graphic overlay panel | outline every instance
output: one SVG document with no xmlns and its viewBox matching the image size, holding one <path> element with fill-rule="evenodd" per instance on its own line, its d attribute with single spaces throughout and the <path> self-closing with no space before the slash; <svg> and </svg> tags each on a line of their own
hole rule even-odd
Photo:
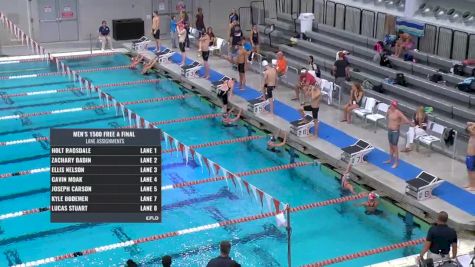
<svg viewBox="0 0 475 267">
<path fill-rule="evenodd" d="M 157 129 L 51 129 L 50 135 L 51 147 L 50 169 L 51 179 L 51 199 L 50 203 L 51 217 L 51 222 L 63 223 L 84 222 L 98 223 L 103 222 L 161 222 L 161 132 Z"/>
</svg>

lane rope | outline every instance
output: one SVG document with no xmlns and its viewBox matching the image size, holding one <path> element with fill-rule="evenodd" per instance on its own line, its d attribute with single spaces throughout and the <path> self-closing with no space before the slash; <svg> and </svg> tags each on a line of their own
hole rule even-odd
<svg viewBox="0 0 475 267">
<path fill-rule="evenodd" d="M 75 59 L 80 59 L 96 57 L 103 56 L 109 56 L 114 55 L 119 53 L 121 52 L 101 52 L 103 53 L 98 53 L 79 55 L 67 55 L 53 56 L 60 59 L 70 60 Z"/>
<path fill-rule="evenodd" d="M 425 242 L 425 238 L 417 239 L 399 243 L 393 244 L 386 246 L 368 250 L 355 253 L 337 257 L 319 262 L 303 265 L 301 267 L 318 267 L 330 265 L 341 262 L 351 260 L 362 257 L 366 257 L 371 255 L 378 254 L 389 251 L 417 245 L 421 244 Z"/>
<path fill-rule="evenodd" d="M 24 78 L 44 77 L 57 76 L 70 74 L 68 72 L 64 71 L 59 71 L 57 72 L 40 73 L 34 74 L 17 75 L 9 76 L 0 76 L 0 80 L 23 79 Z M 129 65 L 123 65 L 121 66 L 107 67 L 99 68 L 87 69 L 79 70 L 75 70 L 76 73 L 86 73 L 103 71 L 107 71 L 125 69 L 129 68 Z"/>
<path fill-rule="evenodd" d="M 190 121 L 194 121 L 206 119 L 214 118 L 222 116 L 222 113 L 213 113 L 215 114 L 210 114 L 200 115 L 189 117 L 174 119 L 165 120 L 151 123 L 150 124 L 154 126 L 169 124 L 177 123 L 181 123 Z M 47 137 L 40 137 L 36 138 L 33 138 L 13 140 L 10 141 L 0 142 L 0 147 L 4 146 L 8 146 L 24 144 L 38 142 L 43 141 L 47 141 L 50 139 Z M 136 124 L 133 126 L 128 126 L 120 127 L 117 129 L 124 129 L 137 128 Z"/>
<path fill-rule="evenodd" d="M 88 249 L 80 251 L 61 255 L 42 259 L 21 264 L 15 265 L 13 267 L 37 266 L 74 258 L 107 251 L 131 246 L 143 243 L 160 240 L 172 237 L 210 230 L 226 226 L 249 222 L 271 217 L 278 215 L 281 212 L 266 212 L 268 213 L 263 213 L 214 223 L 166 233 L 154 235 L 137 239 L 121 242 L 111 244 Z M 336 204 L 355 200 L 363 198 L 367 196 L 367 194 L 359 194 L 330 200 L 332 204 Z M 313 207 L 320 207 L 329 205 L 327 200 L 323 202 L 319 202 L 308 204 Z"/>
<path fill-rule="evenodd" d="M 8 120 L 24 118 L 41 116 L 57 114 L 77 112 L 115 107 L 119 105 L 125 106 L 128 105 L 133 105 L 149 103 L 161 102 L 189 98 L 195 96 L 190 94 L 181 95 L 162 97 L 146 99 L 140 100 L 130 101 L 113 104 L 108 104 L 92 106 L 71 108 L 57 110 L 37 112 L 33 113 L 29 113 L 14 115 L 9 115 L 0 117 L 0 121 L 3 120 Z"/>
<path fill-rule="evenodd" d="M 250 176 L 265 173 L 275 172 L 277 171 L 296 168 L 310 165 L 315 163 L 311 162 L 298 162 L 296 163 L 288 164 L 259 169 L 237 173 L 236 175 L 241 176 Z M 161 186 L 161 191 L 166 191 L 178 188 L 181 188 L 195 185 L 213 182 L 220 181 L 224 180 L 231 177 L 231 175 L 226 176 L 219 176 L 202 179 L 173 184 Z M 0 216 L 0 220 L 10 219 L 11 218 L 34 214 L 49 211 L 50 207 L 41 207 L 43 208 L 38 208 L 22 211 L 13 212 L 1 215 Z"/>
<path fill-rule="evenodd" d="M 50 90 L 36 91 L 20 93 L 10 94 L 0 95 L 1 98 L 5 98 L 22 97 L 27 96 L 42 95 L 49 94 L 62 93 L 76 91 L 81 91 L 85 89 L 80 87 L 76 87 L 74 88 L 67 88 Z M 107 88 L 125 86 L 135 85 L 142 84 L 151 84 L 160 82 L 160 79 L 153 79 L 149 80 L 142 80 L 125 82 L 115 83 L 106 84 L 97 86 L 99 88 Z"/>
<path fill-rule="evenodd" d="M 191 149 L 196 149 L 216 146 L 237 143 L 244 142 L 261 139 L 267 136 L 247 136 L 249 137 L 244 137 L 233 139 L 224 140 L 211 142 L 200 144 L 190 146 Z M 47 167 L 42 167 L 44 168 L 40 168 L 15 172 L 9 173 L 0 174 L 0 179 L 3 179 L 12 177 L 21 176 L 43 172 L 49 172 L 51 168 Z M 24 140 L 9 141 L 3 143 L 12 142 L 16 142 L 21 141 L 22 143 L 35 142 L 40 139 L 43 140 L 48 140 L 48 137 L 38 137 L 40 138 L 22 139 Z M 171 153 L 176 152 L 181 150 L 174 148 L 172 149 L 162 150 L 162 154 L 165 153 Z"/>
</svg>

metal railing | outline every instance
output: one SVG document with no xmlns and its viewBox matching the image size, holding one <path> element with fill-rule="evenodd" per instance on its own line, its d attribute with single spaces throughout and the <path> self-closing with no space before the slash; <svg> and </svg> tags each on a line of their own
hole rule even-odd
<svg viewBox="0 0 475 267">
<path fill-rule="evenodd" d="M 275 25 L 273 24 L 269 24 L 271 25 L 266 25 L 265 29 L 264 30 L 264 34 L 267 35 L 268 35 L 269 41 L 269 46 L 272 47 L 273 47 L 272 44 L 272 39 L 271 35 L 275 30 Z"/>
</svg>

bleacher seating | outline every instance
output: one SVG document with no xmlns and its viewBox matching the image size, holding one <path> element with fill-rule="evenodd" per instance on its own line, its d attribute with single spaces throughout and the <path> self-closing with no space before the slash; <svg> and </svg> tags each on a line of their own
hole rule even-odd
<svg viewBox="0 0 475 267">
<path fill-rule="evenodd" d="M 278 48 L 285 52 L 290 66 L 293 58 L 299 62 L 307 59 L 310 54 L 316 56 L 316 62 L 324 71 L 330 71 L 333 64 L 335 52 L 342 49 L 349 50 L 352 54 L 348 57 L 351 63 L 359 72 L 352 70 L 352 78 L 359 81 L 369 80 L 376 84 L 382 83 L 384 78 L 395 78 L 396 73 L 403 72 L 408 83 L 408 87 L 390 84 L 382 84 L 388 93 L 382 94 L 372 91 L 367 95 L 375 98 L 379 101 L 388 103 L 393 97 L 401 100 L 401 109 L 411 115 L 419 104 L 434 107 L 436 120 L 459 131 L 463 129 L 465 121 L 471 119 L 475 111 L 473 107 L 475 102 L 475 95 L 462 92 L 452 87 L 463 78 L 455 75 L 443 73 L 442 75 L 448 86 L 434 83 L 427 79 L 427 75 L 431 75 L 437 72 L 436 68 L 404 61 L 402 59 L 390 58 L 398 70 L 375 65 L 371 58 L 375 52 L 371 50 L 375 41 L 370 38 L 342 31 L 326 25 L 318 24 L 316 29 L 325 30 L 328 35 L 312 32 L 307 34 L 315 43 L 299 40 L 296 47 L 290 47 L 282 44 Z M 269 23 L 273 23 L 277 26 L 272 36 L 288 36 L 292 33 L 285 30 L 293 29 L 293 22 L 288 21 L 286 26 L 281 26 L 284 24 L 281 18 L 278 23 L 271 19 L 265 19 Z M 337 33 L 346 36 L 345 42 L 335 37 Z M 332 44 L 336 40 L 337 45 Z M 258 27 L 262 31 L 263 27 Z"/>
</svg>

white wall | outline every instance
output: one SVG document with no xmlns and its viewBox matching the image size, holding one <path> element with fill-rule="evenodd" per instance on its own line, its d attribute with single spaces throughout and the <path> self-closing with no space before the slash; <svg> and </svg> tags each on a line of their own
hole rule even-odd
<svg viewBox="0 0 475 267">
<path fill-rule="evenodd" d="M 27 10 L 27 6 L 28 0 L 0 0 L 0 11 L 6 14 L 8 18 L 9 18 L 15 23 L 19 26 L 28 34 L 28 18 L 26 10 Z M 14 37 L 6 30 L 0 27 L 0 45 L 5 45 L 20 44 L 22 43 L 18 41 L 14 41 Z"/>
<path fill-rule="evenodd" d="M 162 24 L 161 29 L 164 34 L 168 33 L 169 6 L 174 13 L 177 0 L 82 0 L 78 0 L 79 40 L 87 40 L 90 33 L 96 34 L 98 28 L 103 19 L 108 21 L 112 28 L 112 19 L 141 18 L 145 21 L 145 33 L 149 34 L 151 26 L 151 20 L 150 16 L 154 8 L 157 9 L 159 1 L 162 1 L 166 3 L 167 10 L 162 12 Z M 205 15 L 205 25 L 213 27 L 216 34 L 223 37 L 227 32 L 228 22 L 228 14 L 232 8 L 249 7 L 251 0 L 187 0 L 187 9 L 194 11 L 190 15 L 191 21 L 194 25 L 196 11 L 198 7 L 202 7 Z M 27 10 L 29 4 L 31 7 L 31 17 L 32 21 L 30 29 L 34 39 L 38 39 L 39 32 L 38 11 L 37 0 L 0 0 L 0 11 L 4 12 L 27 33 L 29 32 Z M 11 42 L 12 37 L 0 28 L 0 45 L 18 44 L 18 42 Z"/>
</svg>

